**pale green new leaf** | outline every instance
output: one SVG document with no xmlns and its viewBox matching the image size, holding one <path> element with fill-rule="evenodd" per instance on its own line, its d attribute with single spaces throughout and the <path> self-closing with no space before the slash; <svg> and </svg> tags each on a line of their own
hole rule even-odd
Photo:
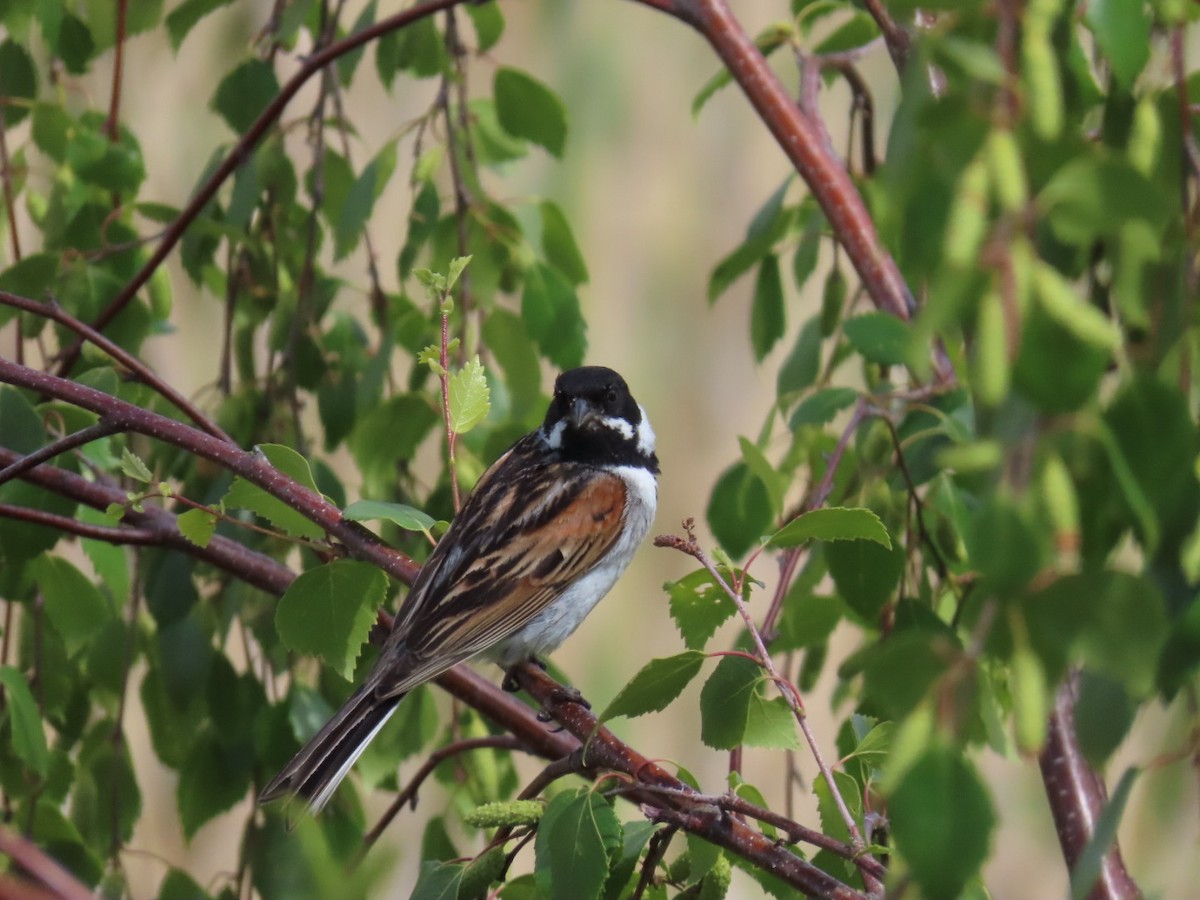
<svg viewBox="0 0 1200 900">
<path fill-rule="evenodd" d="M 489 389 L 483 367 L 477 354 L 459 371 L 450 378 L 448 391 L 451 428 L 458 434 L 466 433 L 485 419 L 490 409 L 490 398 Z"/>
</svg>

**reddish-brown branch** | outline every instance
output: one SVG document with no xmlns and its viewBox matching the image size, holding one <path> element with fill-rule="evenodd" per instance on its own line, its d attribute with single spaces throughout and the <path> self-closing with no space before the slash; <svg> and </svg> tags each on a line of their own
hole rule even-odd
<svg viewBox="0 0 1200 900">
<path fill-rule="evenodd" d="M 180 214 L 165 231 L 161 240 L 145 264 L 103 310 L 91 325 L 100 332 L 123 310 L 161 265 L 192 224 L 226 181 L 237 169 L 280 116 L 287 105 L 308 80 L 338 58 L 382 36 L 442 10 L 460 4 L 466 0 L 428 0 L 422 3 L 390 16 L 307 57 L 297 72 L 281 88 L 280 92 L 267 106 Z M 77 340 L 64 353 L 59 369 L 60 375 L 70 372 L 78 358 L 83 341 Z"/>
<path fill-rule="evenodd" d="M 638 0 L 664 11 L 693 26 L 706 38 L 812 191 L 876 306 L 908 320 L 914 309 L 913 297 L 890 253 L 881 245 L 873 221 L 841 160 L 823 137 L 821 126 L 801 110 L 723 0 Z"/>
<path fill-rule="evenodd" d="M 1107 792 L 1103 781 L 1083 756 L 1075 733 L 1074 710 L 1078 688 L 1078 675 L 1073 673 L 1059 688 L 1049 723 L 1047 742 L 1038 759 L 1044 785 L 1067 868 L 1073 871 L 1094 833 L 1096 823 L 1107 802 Z M 1125 868 L 1119 847 L 1115 841 L 1102 860 L 1098 881 L 1088 896 L 1089 900 L 1140 900 L 1142 893 Z"/>
<path fill-rule="evenodd" d="M 661 792 L 622 788 L 622 794 L 636 800 L 651 819 L 676 825 L 725 849 L 780 878 L 808 896 L 846 900 L 865 900 L 865 895 L 841 882 L 804 860 L 787 848 L 711 803 L 660 766 L 617 738 L 584 706 L 566 697 L 562 687 L 536 665 L 524 665 L 515 670 L 520 686 L 536 700 L 550 716 L 585 745 L 580 764 L 590 769 L 622 772 L 638 784 L 669 790 Z"/>
<path fill-rule="evenodd" d="M 192 427 L 125 402 L 103 392 L 45 373 L 0 358 L 0 381 L 64 401 L 96 413 L 117 425 L 119 430 L 139 433 L 172 444 L 218 464 L 268 492 L 317 524 L 346 547 L 352 556 L 372 563 L 402 582 L 410 582 L 419 568 L 410 558 L 390 547 L 358 523 L 343 519 L 340 509 L 322 496 L 300 485 L 272 466 L 263 455 L 247 451 Z"/>
<path fill-rule="evenodd" d="M 127 10 L 128 0 L 118 0 L 116 10 L 116 18 L 114 48 L 114 59 L 109 111 L 105 125 L 105 129 L 110 142 L 117 143 L 120 138 L 120 106 L 127 32 Z"/>
<path fill-rule="evenodd" d="M 10 858 L 16 866 L 30 875 L 38 883 L 32 886 L 12 879 L 0 879 L 0 898 L 31 898 L 52 897 L 61 900 L 92 900 L 93 893 L 56 861 L 44 853 L 29 840 L 5 828 L 0 827 L 0 853 Z M 45 889 L 40 891 L 38 885 Z"/>
<path fill-rule="evenodd" d="M 189 400 L 136 357 L 63 309 L 56 303 L 42 303 L 4 291 L 0 291 L 0 304 L 20 309 L 51 320 L 74 332 L 103 351 L 111 358 L 171 403 L 202 429 L 212 435 L 232 443 L 232 439 L 213 421 Z"/>
</svg>

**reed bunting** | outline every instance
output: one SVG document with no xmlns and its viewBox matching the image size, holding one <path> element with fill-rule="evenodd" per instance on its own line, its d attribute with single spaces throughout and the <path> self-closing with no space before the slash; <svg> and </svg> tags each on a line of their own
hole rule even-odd
<svg viewBox="0 0 1200 900">
<path fill-rule="evenodd" d="M 560 374 L 543 424 L 519 440 L 486 471 L 414 581 L 374 669 L 346 703 L 261 792 L 259 803 L 289 794 L 303 798 L 314 813 L 319 811 L 407 692 L 461 662 L 481 654 L 507 668 L 555 649 L 571 634 L 626 569 L 649 528 L 656 510 L 658 465 L 653 429 L 620 375 L 605 367 L 582 367 Z"/>
</svg>

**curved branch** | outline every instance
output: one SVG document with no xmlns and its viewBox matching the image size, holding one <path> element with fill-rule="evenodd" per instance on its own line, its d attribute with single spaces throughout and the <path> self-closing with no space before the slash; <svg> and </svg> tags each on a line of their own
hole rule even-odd
<svg viewBox="0 0 1200 900">
<path fill-rule="evenodd" d="M 739 856 L 765 871 L 770 872 L 809 896 L 842 900 L 865 900 L 864 894 L 846 885 L 712 803 L 657 764 L 620 740 L 599 722 L 589 709 L 568 697 L 561 686 L 535 665 L 525 664 L 514 669 L 519 685 L 543 706 L 544 711 L 586 746 L 581 761 L 587 767 L 625 773 L 635 782 L 635 786 L 622 789 L 622 794 L 636 800 L 650 819 L 675 825 Z M 649 786 L 651 790 L 639 790 L 637 786 Z"/>
<path fill-rule="evenodd" d="M 26 898 L 47 896 L 67 900 L 91 900 L 93 893 L 56 861 L 47 855 L 29 840 L 4 827 L 0 827 L 0 853 L 8 857 L 20 868 L 29 874 L 46 890 L 42 892 L 21 892 L 29 886 L 5 879 L 4 896 Z"/>
<path fill-rule="evenodd" d="M 702 34 L 709 42 L 811 190 L 825 214 L 876 307 L 908 320 L 915 309 L 913 297 L 892 256 L 881 244 L 873 222 L 860 195 L 840 159 L 823 136 L 823 128 L 801 110 L 723 0 L 637 0 L 683 20 Z"/>
<path fill-rule="evenodd" d="M 466 0 L 428 0 L 422 3 L 383 19 L 373 25 L 330 45 L 308 57 L 298 71 L 281 87 L 280 91 L 241 137 L 222 163 L 192 198 L 185 208 L 166 230 L 158 246 L 144 265 L 101 312 L 92 324 L 94 330 L 101 331 L 122 311 L 152 276 L 227 179 L 232 175 L 279 117 L 289 102 L 311 77 L 335 60 L 388 33 L 395 31 L 437 12 L 460 4 Z M 82 344 L 81 339 L 76 341 L 65 351 L 58 372 L 63 375 L 69 373 L 78 359 Z"/>
<path fill-rule="evenodd" d="M 45 373 L 0 358 L 0 381 L 56 398 L 96 413 L 117 425 L 119 430 L 139 433 L 172 444 L 218 464 L 263 489 L 322 527 L 328 534 L 342 543 L 354 557 L 374 564 L 400 581 L 410 583 L 419 568 L 409 557 L 390 547 L 367 529 L 342 517 L 341 510 L 322 496 L 301 485 L 270 465 L 263 455 L 247 451 L 190 426 L 143 409 L 97 390 Z"/>
<path fill-rule="evenodd" d="M 59 323 L 102 350 L 113 360 L 133 373 L 145 384 L 154 390 L 175 406 L 199 427 L 213 436 L 233 443 L 232 438 L 190 401 L 160 377 L 144 363 L 124 349 L 69 313 L 55 302 L 42 303 L 4 291 L 0 291 L 0 303 L 32 313 Z"/>
<path fill-rule="evenodd" d="M 1038 759 L 1047 798 L 1068 870 L 1073 871 L 1094 833 L 1096 824 L 1107 802 L 1107 792 L 1103 782 L 1084 757 L 1075 732 L 1074 708 L 1078 690 L 1078 673 L 1071 673 L 1059 688 L 1049 722 L 1047 742 Z M 1142 897 L 1142 893 L 1127 871 L 1118 845 L 1114 843 L 1102 860 L 1099 878 L 1088 896 L 1089 900 L 1134 900 Z"/>
</svg>

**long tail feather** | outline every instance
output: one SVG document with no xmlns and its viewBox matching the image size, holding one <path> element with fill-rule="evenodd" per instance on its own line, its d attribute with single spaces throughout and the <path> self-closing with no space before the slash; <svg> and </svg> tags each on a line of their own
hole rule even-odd
<svg viewBox="0 0 1200 900">
<path fill-rule="evenodd" d="M 403 695 L 380 700 L 372 687 L 365 685 L 357 690 L 341 708 L 260 793 L 258 803 L 265 803 L 282 796 L 297 796 L 307 801 L 309 809 L 314 815 L 324 807 L 362 752 L 391 716 Z"/>
</svg>

